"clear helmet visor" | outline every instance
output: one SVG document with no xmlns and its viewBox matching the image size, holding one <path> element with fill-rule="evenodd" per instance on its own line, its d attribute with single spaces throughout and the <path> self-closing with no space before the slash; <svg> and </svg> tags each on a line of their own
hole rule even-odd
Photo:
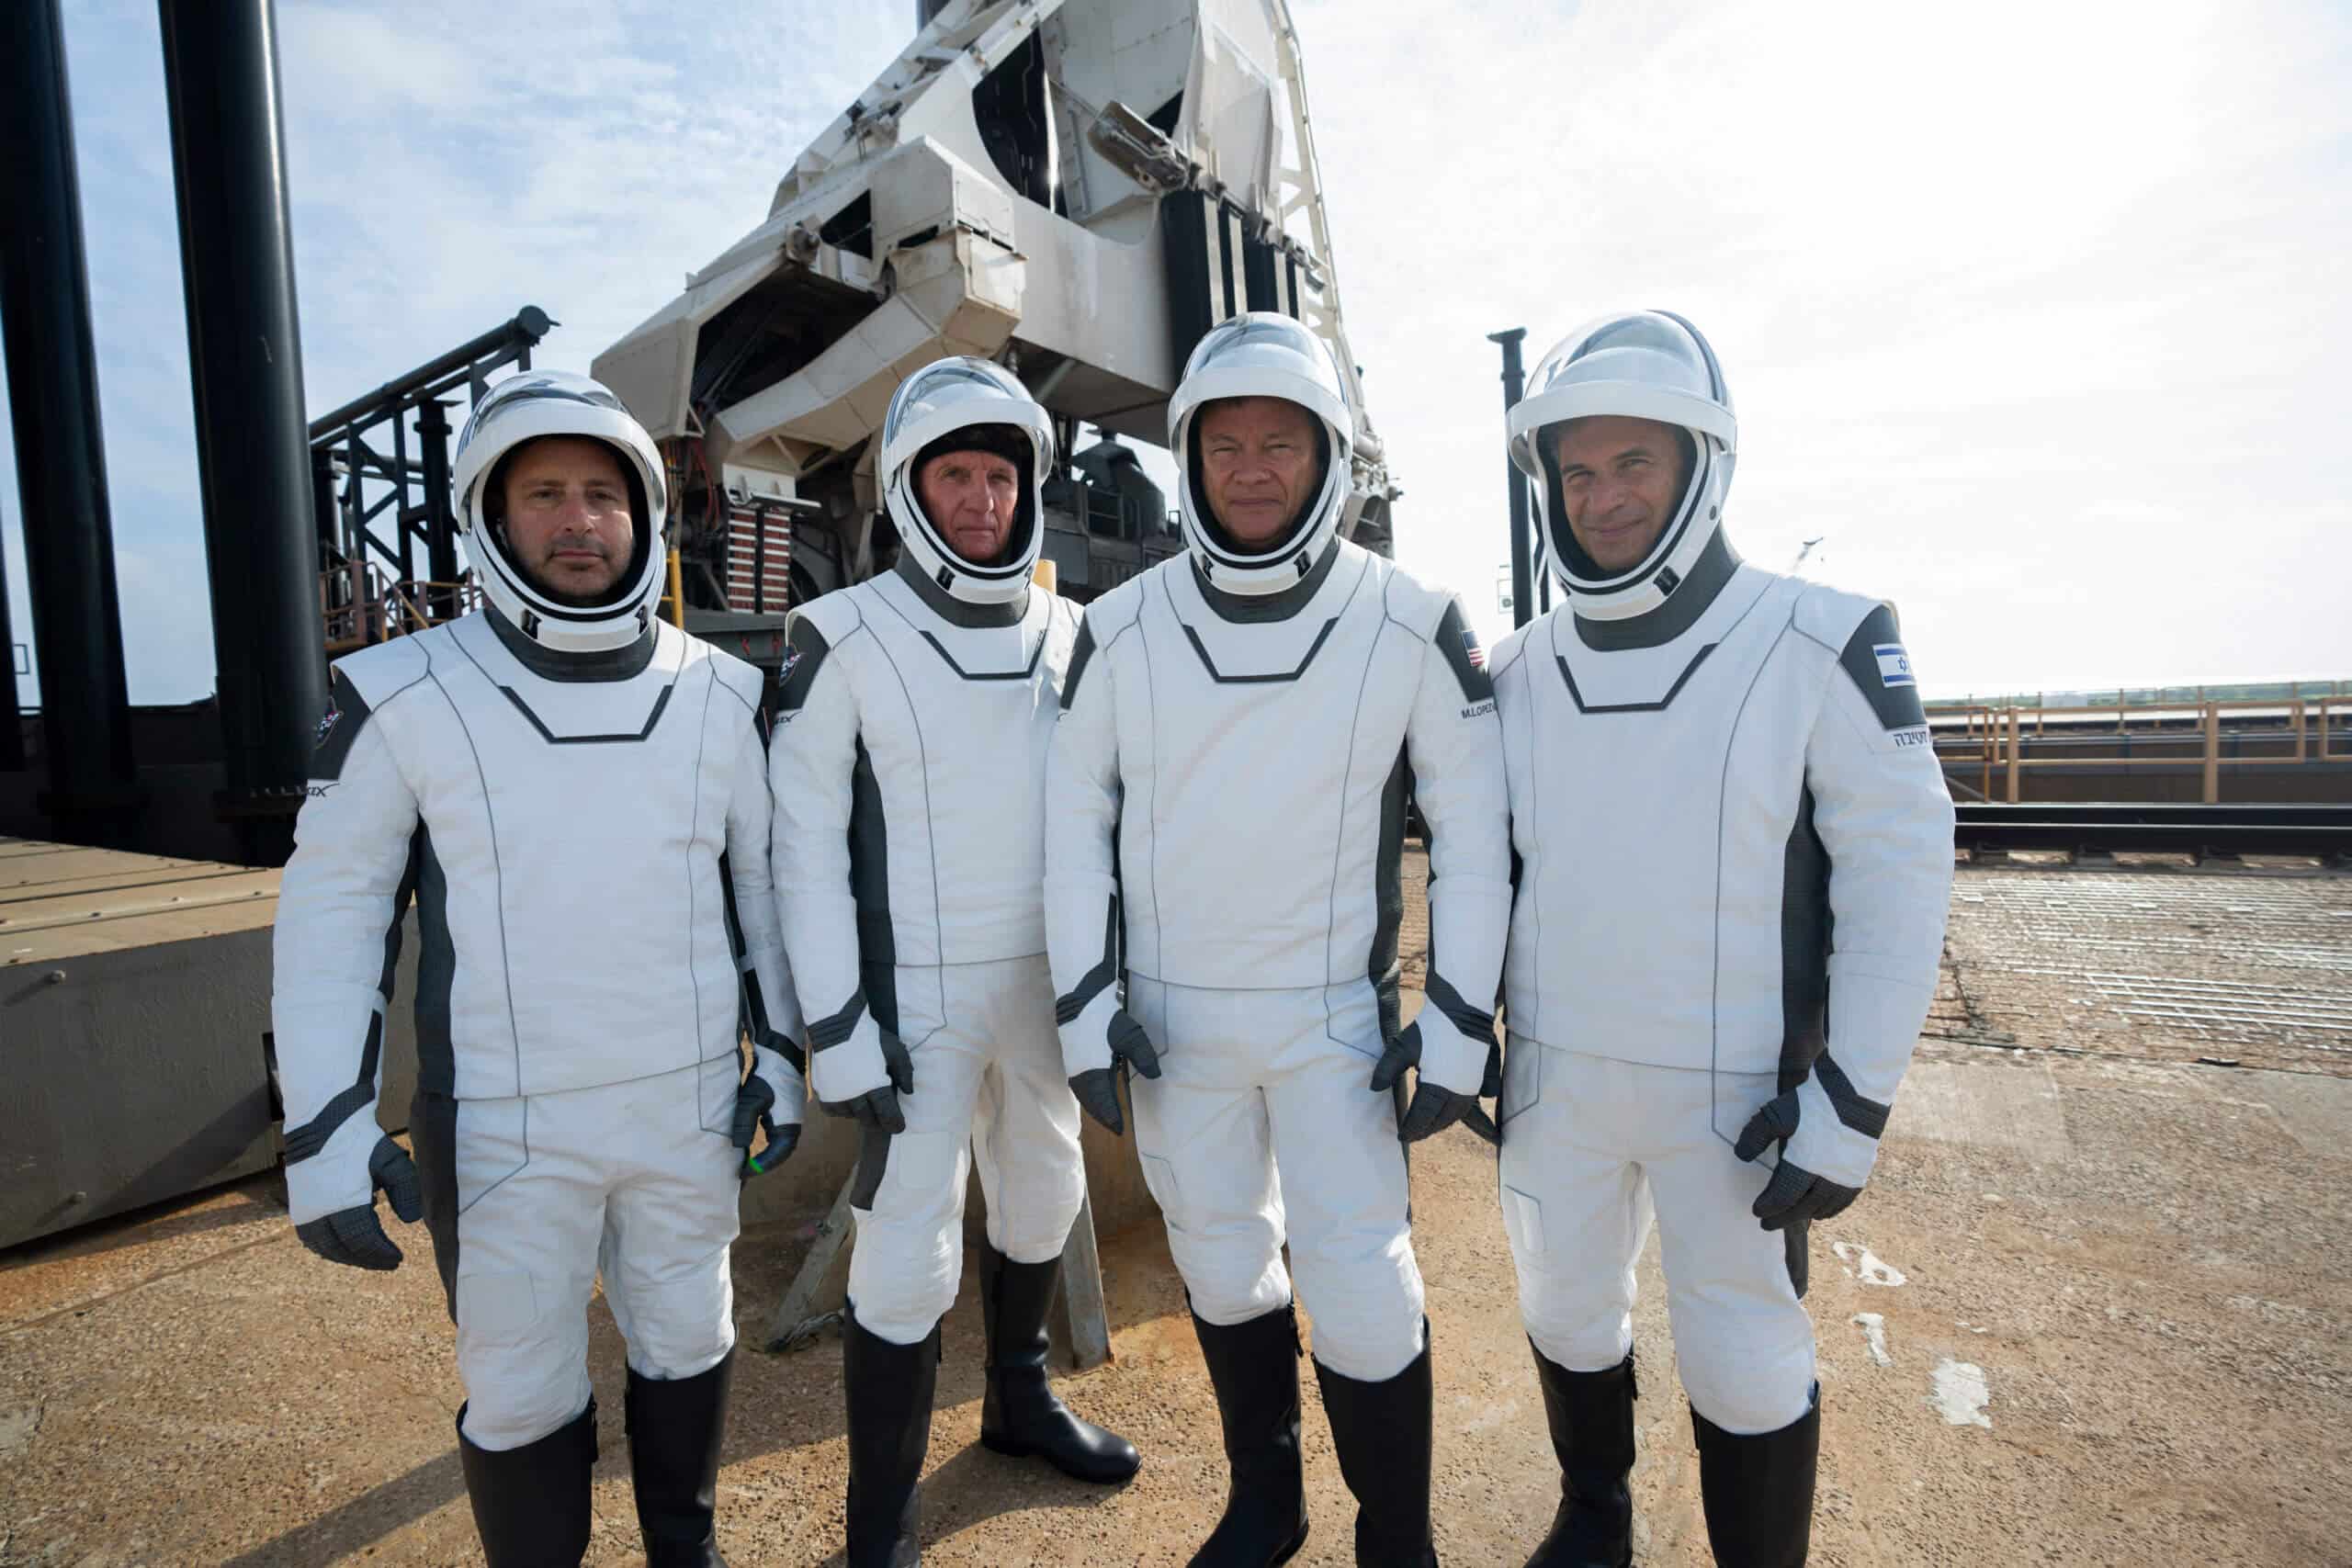
<svg viewBox="0 0 2352 1568">
<path fill-rule="evenodd" d="M 1640 311 L 1600 319 L 1566 336 L 1540 361 L 1508 420 L 1510 460 L 1532 480 L 1548 562 L 1581 615 L 1607 618 L 1638 614 L 1663 603 L 1717 530 L 1737 450 L 1736 421 L 1730 393 L 1712 348 L 1690 322 L 1668 311 Z M 1671 427 L 1687 477 L 1653 543 L 1638 561 L 1613 570 L 1602 568 L 1577 543 L 1568 520 L 1556 448 L 1562 429 L 1578 420 L 1614 416 Z"/>
<path fill-rule="evenodd" d="M 912 565 L 952 596 L 977 603 L 1001 603 L 1024 593 L 1043 544 L 1040 494 L 1057 446 L 1051 416 L 1008 369 L 972 356 L 935 361 L 910 375 L 895 393 L 883 423 L 881 459 L 887 508 Z M 922 501 L 920 470 L 927 458 L 963 449 L 957 438 L 968 431 L 970 449 L 1013 459 L 1019 474 L 1019 496 L 1006 540 L 988 560 L 972 560 L 956 549 L 941 519 L 933 518 Z"/>
<path fill-rule="evenodd" d="M 492 607 L 535 639 L 559 651 L 592 652 L 624 645 L 646 631 L 663 570 L 664 554 L 660 546 L 669 518 L 665 466 L 650 434 L 608 389 L 585 376 L 537 369 L 509 377 L 486 391 L 463 427 L 451 463 L 452 491 L 461 536 Z M 631 558 L 609 591 L 592 604 L 571 604 L 554 596 L 511 554 L 502 524 L 504 460 L 536 442 L 552 438 L 584 439 L 599 443 L 615 453 L 630 492 L 633 530 Z"/>
<path fill-rule="evenodd" d="M 1353 416 L 1327 344 L 1300 321 L 1271 312 L 1250 312 L 1215 326 L 1193 349 L 1170 409 L 1171 451 L 1179 462 L 1179 514 L 1194 562 L 1213 585 L 1246 593 L 1275 592 L 1298 579 L 1337 531 L 1352 480 Z M 1279 539 L 1253 546 L 1242 544 L 1219 522 L 1208 490 L 1201 441 L 1203 414 L 1213 404 L 1245 399 L 1276 399 L 1296 405 L 1309 415 L 1319 468 L 1307 476 L 1294 515 Z"/>
</svg>

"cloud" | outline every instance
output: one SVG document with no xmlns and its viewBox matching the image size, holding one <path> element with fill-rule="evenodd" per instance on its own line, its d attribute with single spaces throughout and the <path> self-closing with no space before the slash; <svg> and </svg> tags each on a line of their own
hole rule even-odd
<svg viewBox="0 0 2352 1568">
<path fill-rule="evenodd" d="M 1817 534 L 1832 577 L 1898 600 L 1932 687 L 2056 682 L 2053 673 L 2143 681 L 2292 671 L 2335 673 L 2344 656 L 2324 584 L 2352 554 L 2324 525 L 2352 479 L 2328 389 L 2352 340 L 2352 310 L 2329 277 L 2352 232 L 2342 201 L 2347 25 L 2324 7 L 1907 7 L 1829 3 L 1765 7 L 1593 0 L 1570 11 L 1501 5 L 1459 7 L 1443 28 L 1402 28 L 1377 7 L 1305 0 L 1296 8 L 1352 342 L 1407 499 L 1398 511 L 1401 555 L 1457 586 L 1491 632 L 1495 563 L 1506 560 L 1497 357 L 1483 333 L 1524 323 L 1532 353 L 1602 310 L 1657 304 L 1692 315 L 1715 341 L 1741 404 L 1743 457 L 1729 518 L 1745 552 L 1776 570 Z M 2169 521 L 2122 531 L 2098 509 L 2124 502 L 2163 506 Z M 2226 562 L 2233 592 L 2215 603 L 2193 579 Z"/>
<path fill-rule="evenodd" d="M 1524 324 L 1532 355 L 1598 310 L 1657 303 L 1692 315 L 1717 344 L 1741 404 L 1743 449 L 1730 523 L 1744 552 L 1777 570 L 1813 536 L 1825 576 L 1898 601 L 1930 691 L 2346 671 L 2339 605 L 2352 462 L 2336 382 L 2352 349 L 2352 301 L 2334 280 L 2352 241 L 2344 149 L 2352 143 L 2352 19 L 2330 4 L 1917 7 L 1824 0 L 1758 7 L 1698 0 L 1469 1 L 1445 11 L 1363 0 L 1295 0 L 1349 331 L 1404 498 L 1397 530 L 1405 561 L 1457 589 L 1489 636 L 1505 541 L 1498 363 L 1486 333 Z M 538 361 L 580 369 L 760 219 L 787 162 L 898 53 L 913 9 L 892 0 L 722 0 L 685 12 L 660 4 L 280 3 L 280 58 L 307 390 L 314 411 L 345 400 L 535 302 L 560 320 Z M 154 9 L 133 0 L 75 0 L 66 19 L 133 695 L 180 701 L 211 686 L 174 200 Z M 20 555 L 9 556 L 17 637 L 29 641 Z"/>
<path fill-rule="evenodd" d="M 679 280 L 758 222 L 788 161 L 894 56 L 911 29 L 900 7 L 733 0 L 683 14 L 665 5 L 282 4 L 277 6 L 279 62 L 307 399 L 314 413 L 352 399 L 536 302 L 560 321 L 537 362 L 583 370 L 595 354 L 672 298 Z M 129 0 L 83 0 L 67 7 L 67 39 L 128 668 L 134 701 L 175 703 L 209 694 L 213 673 L 167 113 L 155 9 Z M 33 640 L 14 504 L 6 506 L 15 638 Z M 15 498 L 15 455 L 0 443 L 0 496 Z"/>
</svg>

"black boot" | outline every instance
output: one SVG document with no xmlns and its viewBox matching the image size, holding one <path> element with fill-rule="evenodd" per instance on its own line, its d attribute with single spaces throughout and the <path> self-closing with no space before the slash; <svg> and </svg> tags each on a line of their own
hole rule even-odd
<svg viewBox="0 0 2352 1568">
<path fill-rule="evenodd" d="M 1430 1523 L 1433 1425 L 1433 1390 L 1425 1322 L 1423 1349 L 1403 1371 L 1382 1382 L 1361 1381 L 1340 1374 L 1317 1360 L 1315 1367 L 1343 1478 L 1358 1504 L 1354 1538 L 1358 1568 L 1438 1568 Z"/>
<path fill-rule="evenodd" d="M 1534 1354 L 1553 1444 L 1562 1474 L 1562 1500 L 1550 1530 L 1525 1568 L 1631 1568 L 1632 1506 L 1627 1478 L 1634 1461 L 1634 1402 L 1638 1393 L 1632 1352 L 1619 1366 L 1594 1372 L 1573 1372 L 1553 1362 L 1537 1350 Z"/>
<path fill-rule="evenodd" d="M 726 1568 L 715 1543 L 715 1494 L 733 1355 L 732 1349 L 718 1364 L 693 1377 L 664 1382 L 628 1371 L 625 1399 L 625 1427 L 628 1440 L 636 1506 L 650 1568 Z"/>
<path fill-rule="evenodd" d="M 1219 1327 L 1193 1316 L 1218 1404 L 1230 1473 L 1227 1503 L 1216 1529 L 1190 1561 L 1191 1568 L 1273 1568 L 1295 1556 L 1307 1537 L 1300 1438 L 1300 1412 L 1297 1362 L 1300 1353 L 1295 1305 L 1287 1305 L 1240 1324 Z"/>
<path fill-rule="evenodd" d="M 1702 1504 L 1710 1539 L 1720 1568 L 1803 1568 L 1807 1559 L 1815 1486 L 1819 1430 L 1819 1392 L 1816 1384 L 1808 1412 L 1785 1427 L 1760 1435 L 1736 1436 L 1724 1432 L 1693 1410 L 1692 1420 L 1699 1452 Z"/>
<path fill-rule="evenodd" d="M 1127 1440 L 1073 1416 L 1052 1391 L 1046 1375 L 1049 1344 L 1046 1317 L 1060 1268 L 1059 1259 L 1038 1264 L 1017 1264 L 990 1247 L 982 1247 L 979 1284 L 989 1348 L 979 1439 L 989 1450 L 1014 1457 L 1042 1456 L 1064 1473 L 1080 1481 L 1100 1483 L 1123 1483 L 1139 1469 L 1139 1455 Z"/>
<path fill-rule="evenodd" d="M 940 1346 L 938 1325 L 918 1345 L 900 1346 L 880 1339 L 857 1322 L 853 1305 L 843 1323 L 843 1362 L 849 1459 L 847 1513 L 847 1568 L 905 1568 L 921 1561 L 917 1539 L 918 1483 L 928 1446 Z"/>
<path fill-rule="evenodd" d="M 595 1404 L 593 1397 L 581 1416 L 554 1432 L 515 1450 L 488 1450 L 476 1446 L 463 1435 L 464 1405 L 458 1415 L 462 1471 L 489 1568 L 577 1568 L 586 1551 L 591 1524 L 591 1473 L 597 1456 Z"/>
</svg>

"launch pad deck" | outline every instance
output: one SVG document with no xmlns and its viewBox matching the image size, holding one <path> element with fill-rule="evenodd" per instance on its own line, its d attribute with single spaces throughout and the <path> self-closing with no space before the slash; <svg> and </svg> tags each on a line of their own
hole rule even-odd
<svg viewBox="0 0 2352 1568">
<path fill-rule="evenodd" d="M 1824 1568 L 1959 1562 L 2167 1563 L 2307 1568 L 2343 1562 L 2352 1507 L 2339 1472 L 2352 1438 L 2352 878 L 2337 873 L 1961 870 L 1944 986 L 1864 1200 L 1815 1232 L 1811 1309 L 1820 1340 L 1825 1440 L 1813 1562 Z M 410 1262 L 389 1277 L 335 1270 L 300 1250 L 275 1176 L 0 1254 L 0 1563 L 478 1563 L 451 1429 L 459 1397 L 447 1319 L 420 1229 L 392 1225 Z M 928 1562 L 1179 1564 L 1208 1529 L 1225 1496 L 1216 1412 L 1160 1227 L 1147 1219 L 1102 1242 L 1114 1361 L 1060 1385 L 1073 1407 L 1136 1439 L 1146 1466 L 1126 1488 L 1092 1489 L 978 1449 L 981 1317 L 968 1288 L 947 1320 L 923 1516 Z M 1429 1288 L 1438 1409 L 1435 1519 L 1444 1562 L 1522 1562 L 1559 1495 L 1485 1147 L 1457 1128 L 1413 1152 L 1415 1246 Z M 719 1497 L 720 1545 L 732 1562 L 837 1563 L 845 1470 L 838 1354 L 830 1341 L 794 1356 L 741 1355 Z M 1640 1265 L 1636 1559 L 1652 1568 L 1709 1562 L 1655 1246 Z M 738 1316 L 747 1346 L 808 1249 L 833 1188 L 786 1167 L 736 1254 Z M 592 1368 L 605 1412 L 591 1564 L 640 1562 L 619 1419 L 620 1343 L 602 1303 L 592 1309 Z M 1311 1376 L 1303 1380 L 1312 1533 L 1301 1565 L 1349 1562 L 1350 1514 Z"/>
<path fill-rule="evenodd" d="M 1962 1043 L 2144 1057 L 2153 1060 L 2352 1076 L 2352 874 L 2285 870 L 2222 872 L 2006 867 L 1959 873 L 1948 929 L 1943 980 L 1926 1033 Z"/>
</svg>

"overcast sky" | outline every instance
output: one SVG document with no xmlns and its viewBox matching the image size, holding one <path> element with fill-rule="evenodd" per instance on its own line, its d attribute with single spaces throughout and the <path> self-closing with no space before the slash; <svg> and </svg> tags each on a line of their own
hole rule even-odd
<svg viewBox="0 0 2352 1568">
<path fill-rule="evenodd" d="M 1777 570 L 1819 536 L 1807 572 L 1895 601 L 1929 694 L 2352 673 L 2352 452 L 2344 369 L 2352 354 L 2352 9 L 2335 3 L 1914 6 L 1591 0 L 1576 6 L 1295 0 L 1341 291 L 1372 412 L 1407 493 L 1396 513 L 1400 559 L 1454 588 L 1491 637 L 1507 553 L 1498 360 L 1485 333 L 1525 325 L 1530 361 L 1586 317 L 1627 305 L 1679 310 L 1713 339 L 1740 406 L 1742 456 L 1727 516 L 1742 553 Z M 538 362 L 579 369 L 763 217 L 778 174 L 912 36 L 912 0 L 709 0 L 695 7 L 455 1 L 332 6 L 278 0 L 308 400 L 322 412 L 536 302 L 560 321 Z M 212 672 L 169 148 L 154 6 L 146 0 L 65 0 L 66 22 L 130 689 L 142 703 L 201 697 Z M 13 454 L 0 441 L 0 492 L 17 640 L 31 641 Z"/>
</svg>

